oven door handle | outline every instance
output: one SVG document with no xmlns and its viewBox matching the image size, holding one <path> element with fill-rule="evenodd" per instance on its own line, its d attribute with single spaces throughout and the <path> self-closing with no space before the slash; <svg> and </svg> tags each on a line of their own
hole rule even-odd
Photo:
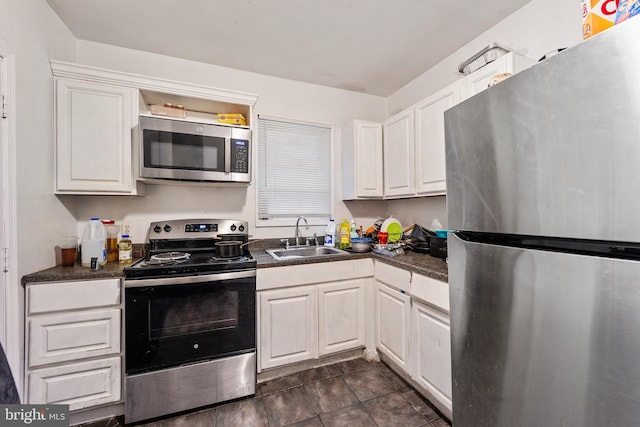
<svg viewBox="0 0 640 427">
<path fill-rule="evenodd" d="M 217 282 L 238 279 L 256 277 L 256 273 L 255 269 L 250 271 L 232 272 L 203 275 L 175 277 L 162 278 L 142 279 L 138 280 L 134 279 L 125 279 L 124 284 L 125 288 L 132 288 L 150 286 L 178 285 L 185 284 L 194 284 L 210 282 Z"/>
</svg>

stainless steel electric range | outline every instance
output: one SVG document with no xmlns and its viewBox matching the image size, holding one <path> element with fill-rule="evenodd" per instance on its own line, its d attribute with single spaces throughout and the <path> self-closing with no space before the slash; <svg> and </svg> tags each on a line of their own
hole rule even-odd
<svg viewBox="0 0 640 427">
<path fill-rule="evenodd" d="M 229 256 L 229 250 L 219 250 L 221 241 L 248 242 L 248 224 L 243 221 L 211 219 L 156 221 L 149 228 L 149 255 L 124 269 L 125 279 L 125 422 L 130 423 L 174 413 L 254 394 L 256 381 L 256 262 L 245 247 L 237 242 L 238 252 Z"/>
</svg>

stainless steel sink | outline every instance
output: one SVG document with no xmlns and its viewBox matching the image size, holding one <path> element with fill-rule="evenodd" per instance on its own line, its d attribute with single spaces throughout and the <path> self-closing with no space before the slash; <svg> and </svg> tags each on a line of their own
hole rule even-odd
<svg viewBox="0 0 640 427">
<path fill-rule="evenodd" d="M 285 260 L 299 258 L 324 257 L 333 255 L 346 254 L 347 252 L 333 247 L 317 246 L 319 247 L 311 246 L 309 247 L 303 247 L 271 249 L 266 250 L 267 253 L 277 260 Z"/>
</svg>

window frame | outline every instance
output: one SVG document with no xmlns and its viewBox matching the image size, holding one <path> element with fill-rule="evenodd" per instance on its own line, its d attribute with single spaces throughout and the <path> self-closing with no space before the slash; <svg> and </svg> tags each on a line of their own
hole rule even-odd
<svg viewBox="0 0 640 427">
<path fill-rule="evenodd" d="M 253 158 L 254 169 L 255 199 L 255 224 L 257 228 L 276 227 L 291 227 L 296 225 L 297 217 L 261 219 L 259 213 L 259 170 L 259 143 L 260 138 L 259 129 L 259 119 L 273 120 L 296 124 L 325 127 L 329 129 L 330 137 L 329 171 L 330 175 L 329 186 L 330 184 L 330 204 L 331 218 L 322 218 L 318 217 L 310 218 L 304 217 L 307 219 L 309 226 L 325 226 L 334 215 L 335 209 L 335 130 L 334 123 L 315 120 L 304 119 L 281 115 L 261 114 L 256 114 L 256 116 L 253 139 L 254 143 Z"/>
</svg>

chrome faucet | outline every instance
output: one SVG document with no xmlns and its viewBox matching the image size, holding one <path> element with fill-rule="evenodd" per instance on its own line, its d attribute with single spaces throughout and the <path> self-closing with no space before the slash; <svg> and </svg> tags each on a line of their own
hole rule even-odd
<svg viewBox="0 0 640 427">
<path fill-rule="evenodd" d="M 307 219 L 305 217 L 301 216 L 302 217 L 298 217 L 296 224 L 295 233 L 294 239 L 295 239 L 294 245 L 299 245 L 299 235 L 301 238 L 299 231 L 299 224 L 301 219 L 304 220 L 306 226 L 306 230 L 309 230 L 309 227 Z M 308 245 L 308 241 L 307 239 L 307 243 Z"/>
</svg>

